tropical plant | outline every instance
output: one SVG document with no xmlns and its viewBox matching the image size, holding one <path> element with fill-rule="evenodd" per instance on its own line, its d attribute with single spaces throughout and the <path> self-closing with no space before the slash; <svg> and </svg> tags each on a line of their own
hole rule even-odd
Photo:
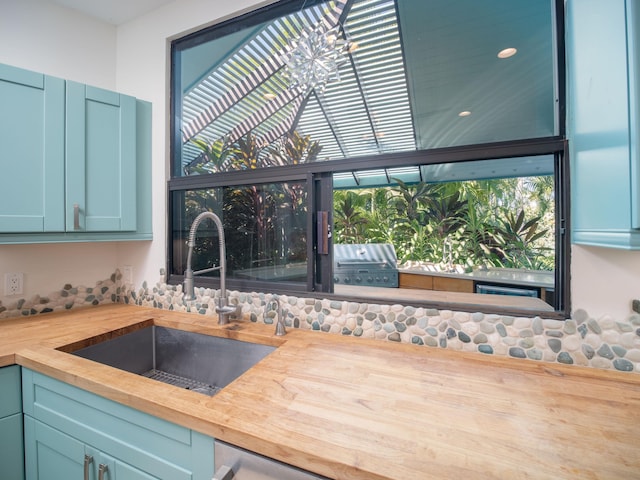
<svg viewBox="0 0 640 480">
<path fill-rule="evenodd" d="M 334 192 L 335 220 L 334 239 L 335 243 L 393 243 L 400 261 L 411 260 L 447 264 L 452 263 L 469 269 L 482 265 L 488 266 L 553 270 L 554 266 L 554 209 L 552 176 L 551 177 L 515 178 L 428 184 L 424 182 L 410 185 L 396 179 L 397 186 L 364 190 L 338 191 Z"/>
<path fill-rule="evenodd" d="M 274 165 L 294 165 L 313 162 L 316 160 L 322 148 L 318 141 L 312 141 L 310 135 L 301 136 L 296 130 L 285 134 L 281 140 L 280 145 L 269 147 L 268 151 L 269 155 L 269 162 Z"/>
<path fill-rule="evenodd" d="M 541 248 L 536 245 L 536 241 L 544 237 L 547 233 L 547 229 L 539 229 L 541 216 L 526 219 L 525 212 L 522 208 L 517 215 L 510 211 L 505 211 L 504 216 L 500 217 L 491 235 L 494 244 L 487 247 L 496 254 L 503 266 L 518 268 L 534 268 L 536 264 L 536 258 L 541 254 Z"/>
<path fill-rule="evenodd" d="M 190 140 L 190 142 L 203 152 L 199 156 L 184 167 L 184 175 L 209 173 L 213 173 L 227 170 L 229 167 L 229 161 L 234 151 L 231 145 L 228 144 L 225 136 L 212 142 L 203 137 L 197 137 Z"/>
<path fill-rule="evenodd" d="M 259 167 L 261 154 L 265 147 L 263 143 L 259 141 L 258 137 L 250 132 L 240 138 L 235 142 L 234 146 L 232 162 L 233 168 L 242 170 L 251 169 L 255 169 Z"/>
<path fill-rule="evenodd" d="M 365 228 L 368 223 L 365 206 L 365 198 L 357 193 L 352 191 L 343 191 L 334 202 L 334 228 L 341 241 L 338 243 L 364 243 L 366 239 Z"/>
<path fill-rule="evenodd" d="M 397 183 L 397 186 L 391 190 L 395 192 L 393 204 L 395 207 L 398 215 L 405 216 L 409 221 L 421 219 L 424 214 L 423 205 L 427 198 L 433 194 L 434 186 L 423 182 L 413 185 L 409 185 L 397 178 L 391 179 Z"/>
</svg>

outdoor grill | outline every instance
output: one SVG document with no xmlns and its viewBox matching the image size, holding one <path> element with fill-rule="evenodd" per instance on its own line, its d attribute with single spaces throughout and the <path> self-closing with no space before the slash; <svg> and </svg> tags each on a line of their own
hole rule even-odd
<svg viewBox="0 0 640 480">
<path fill-rule="evenodd" d="M 333 252 L 334 256 L 333 274 L 335 284 L 371 286 L 397 288 L 398 281 L 397 258 L 393 244 L 335 244 Z"/>
</svg>

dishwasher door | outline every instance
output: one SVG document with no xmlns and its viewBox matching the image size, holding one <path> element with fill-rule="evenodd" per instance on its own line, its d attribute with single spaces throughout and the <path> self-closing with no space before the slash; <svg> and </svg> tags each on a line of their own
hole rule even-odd
<svg viewBox="0 0 640 480">
<path fill-rule="evenodd" d="M 212 480 L 330 480 L 326 478 L 262 456 L 216 440 L 214 450 L 215 467 L 216 472 Z"/>
</svg>

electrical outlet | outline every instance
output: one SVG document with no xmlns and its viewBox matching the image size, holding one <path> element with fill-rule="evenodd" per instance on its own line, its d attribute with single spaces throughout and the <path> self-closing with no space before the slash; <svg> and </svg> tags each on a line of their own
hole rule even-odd
<svg viewBox="0 0 640 480">
<path fill-rule="evenodd" d="M 23 293 L 23 273 L 5 273 L 5 295 L 8 296 L 15 295 L 19 295 Z"/>
<path fill-rule="evenodd" d="M 122 272 L 123 278 L 123 282 L 126 284 L 132 284 L 133 282 L 133 267 L 129 265 L 125 265 Z"/>
</svg>

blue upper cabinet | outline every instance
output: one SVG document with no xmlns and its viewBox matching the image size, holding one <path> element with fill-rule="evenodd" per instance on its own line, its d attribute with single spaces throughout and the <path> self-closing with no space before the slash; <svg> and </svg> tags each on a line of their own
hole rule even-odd
<svg viewBox="0 0 640 480">
<path fill-rule="evenodd" d="M 151 105 L 133 97 L 0 64 L 0 188 L 0 243 L 35 243 L 77 241 L 146 240 L 151 238 Z"/>
<path fill-rule="evenodd" d="M 60 232 L 64 231 L 64 114 L 65 82 L 60 79 L 0 64 L 0 232 Z"/>
<path fill-rule="evenodd" d="M 568 91 L 568 132 L 571 160 L 572 220 L 572 242 L 581 244 L 632 249 L 640 249 L 640 53 L 640 2 L 633 0 L 567 0 L 567 69 Z"/>
<path fill-rule="evenodd" d="M 134 231 L 136 227 L 136 98 L 68 81 L 66 99 L 67 112 L 66 117 L 66 230 L 95 232 L 114 231 Z"/>
</svg>

